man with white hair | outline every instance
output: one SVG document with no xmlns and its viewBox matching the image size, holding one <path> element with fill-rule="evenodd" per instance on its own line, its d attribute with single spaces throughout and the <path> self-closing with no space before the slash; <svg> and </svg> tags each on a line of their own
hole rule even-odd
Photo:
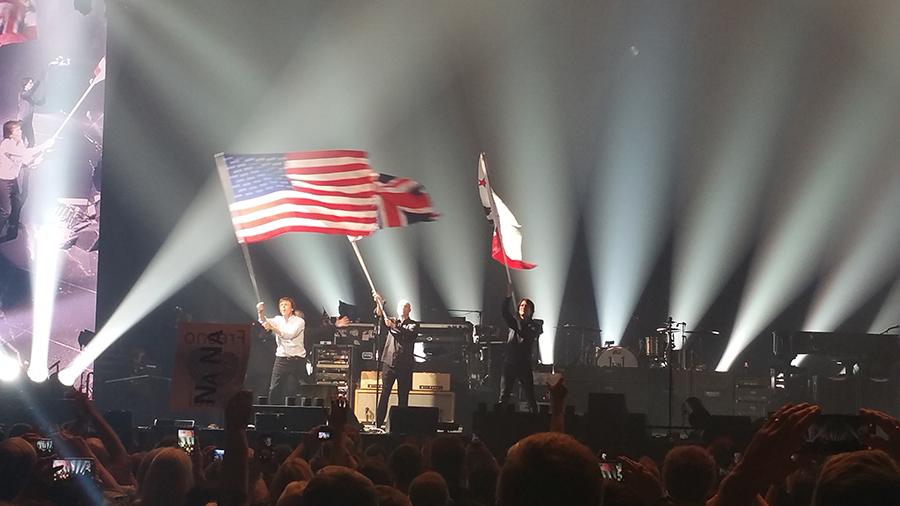
<svg viewBox="0 0 900 506">
<path fill-rule="evenodd" d="M 382 355 L 382 383 L 383 387 L 376 411 L 376 426 L 382 427 L 386 417 L 392 388 L 396 380 L 398 396 L 398 407 L 408 407 L 409 393 L 412 388 L 412 381 L 414 361 L 413 353 L 414 343 L 418 334 L 419 323 L 410 318 L 411 304 L 407 301 L 401 301 L 398 305 L 397 311 L 401 316 L 397 318 L 390 318 L 382 312 L 383 300 L 379 294 L 375 293 L 376 309 L 376 315 L 384 320 L 384 324 L 388 331 Z"/>
</svg>

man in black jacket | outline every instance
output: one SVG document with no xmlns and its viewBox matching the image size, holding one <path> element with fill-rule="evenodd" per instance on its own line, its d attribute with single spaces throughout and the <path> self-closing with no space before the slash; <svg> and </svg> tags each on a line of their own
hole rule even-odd
<svg viewBox="0 0 900 506">
<path fill-rule="evenodd" d="M 407 301 L 402 301 L 398 306 L 399 318 L 388 318 L 386 314 L 380 314 L 383 303 L 380 295 L 375 293 L 377 315 L 382 319 L 388 331 L 382 355 L 382 389 L 376 412 L 376 423 L 379 428 L 383 425 L 386 417 L 391 391 L 396 380 L 398 395 L 398 407 L 408 407 L 409 393 L 412 388 L 412 381 L 414 361 L 413 352 L 414 343 L 418 334 L 418 323 L 410 318 L 411 304 Z"/>
<path fill-rule="evenodd" d="M 534 343 L 539 337 L 542 332 L 543 321 L 534 319 L 534 303 L 530 299 L 524 298 L 519 302 L 516 315 L 512 314 L 512 285 L 508 285 L 507 295 L 503 302 L 501 313 L 509 329 L 504 363 L 500 389 L 501 393 L 499 403 L 506 403 L 510 398 L 514 384 L 518 380 L 521 384 L 531 412 L 537 412 L 537 405 L 534 392 L 532 365 L 532 351 Z"/>
</svg>

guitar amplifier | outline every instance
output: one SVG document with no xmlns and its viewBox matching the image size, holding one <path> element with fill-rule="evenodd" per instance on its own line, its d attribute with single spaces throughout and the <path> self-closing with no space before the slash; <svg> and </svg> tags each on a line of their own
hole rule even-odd
<svg viewBox="0 0 900 506">
<path fill-rule="evenodd" d="M 409 407 L 433 407 L 438 408 L 440 422 L 455 422 L 455 396 L 454 392 L 428 391 L 411 391 L 409 397 Z M 375 401 L 375 389 L 356 389 L 354 397 L 354 412 L 360 422 L 374 422 L 376 406 Z M 390 395 L 389 407 L 398 405 L 396 384 Z M 384 395 L 383 390 L 378 396 Z"/>
<path fill-rule="evenodd" d="M 413 382 L 412 391 L 439 391 L 450 392 L 450 373 L 425 372 L 413 372 Z M 359 388 L 364 389 L 375 389 L 378 378 L 378 371 L 362 371 Z"/>
</svg>

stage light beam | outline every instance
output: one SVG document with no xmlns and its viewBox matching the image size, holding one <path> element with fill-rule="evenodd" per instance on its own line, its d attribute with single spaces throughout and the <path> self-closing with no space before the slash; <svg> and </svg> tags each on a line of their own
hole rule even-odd
<svg viewBox="0 0 900 506">
<path fill-rule="evenodd" d="M 895 262 L 900 254 L 900 226 L 897 221 L 900 216 L 900 171 L 893 170 L 893 181 L 883 181 L 877 178 L 874 191 L 878 194 L 869 201 L 878 203 L 869 207 L 861 217 L 862 224 L 845 243 L 849 245 L 844 255 L 824 280 L 814 298 L 809 315 L 804 326 L 804 330 L 832 332 L 878 288 L 895 267 Z"/>
<path fill-rule="evenodd" d="M 610 114 L 608 133 L 602 143 L 597 170 L 592 182 L 596 198 L 590 202 L 586 220 L 588 243 L 594 265 L 593 274 L 598 317 L 605 341 L 621 342 L 643 289 L 667 236 L 671 181 L 670 156 L 676 137 L 676 104 L 680 102 L 679 62 L 683 55 L 661 42 L 643 44 L 640 58 L 625 57 L 613 89 L 616 94 Z M 669 9 L 660 9 L 640 25 L 640 31 L 653 32 L 647 40 L 674 40 L 677 16 Z"/>
<path fill-rule="evenodd" d="M 788 115 L 789 81 L 784 78 L 794 63 L 796 40 L 800 35 L 784 26 L 785 20 L 773 16 L 758 20 L 755 26 L 742 36 L 748 43 L 740 45 L 741 51 L 727 65 L 725 74 L 735 77 L 726 82 L 724 88 L 735 91 L 725 96 L 720 118 L 713 120 L 710 129 L 716 137 L 724 134 L 725 140 L 712 146 L 706 175 L 699 180 L 698 188 L 689 188 L 687 210 L 676 234 L 670 314 L 679 320 L 687 322 L 689 330 L 695 328 L 750 246 L 751 233 L 756 215 L 754 208 L 762 198 L 767 173 L 766 162 L 777 142 L 779 130 L 776 126 Z"/>
<path fill-rule="evenodd" d="M 234 230 L 230 222 L 218 174 L 212 173 L 205 185 L 158 252 L 116 309 L 88 346 L 59 374 L 59 381 L 66 385 L 73 385 L 79 376 L 96 358 L 134 325 L 171 295 L 219 260 L 235 243 Z"/>
<path fill-rule="evenodd" d="M 753 263 L 731 337 L 715 370 L 727 371 L 743 350 L 813 277 L 825 252 L 830 237 L 848 226 L 849 206 L 858 198 L 873 164 L 873 158 L 884 138 L 876 133 L 891 131 L 883 126 L 890 124 L 893 108 L 888 105 L 890 90 L 879 90 L 878 86 L 887 86 L 884 82 L 873 83 L 862 77 L 843 90 L 819 143 L 813 145 L 811 154 L 803 168 L 805 176 L 795 188 L 789 188 L 781 197 L 787 199 L 786 212 L 776 217 Z"/>
</svg>

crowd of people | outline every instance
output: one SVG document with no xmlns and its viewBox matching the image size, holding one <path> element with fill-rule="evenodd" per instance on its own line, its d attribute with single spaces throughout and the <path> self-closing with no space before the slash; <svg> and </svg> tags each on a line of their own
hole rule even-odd
<svg viewBox="0 0 900 506">
<path fill-rule="evenodd" d="M 174 436 L 164 437 L 152 450 L 140 451 L 121 439 L 86 396 L 75 393 L 75 419 L 51 431 L 24 424 L 7 427 L 0 448 L 0 505 L 132 504 L 146 506 L 198 505 L 347 506 L 505 506 L 556 505 L 713 506 L 770 505 L 775 506 L 900 505 L 900 421 L 875 410 L 862 410 L 859 419 L 878 428 L 864 442 L 867 449 L 812 456 L 801 451 L 809 428 L 821 416 L 819 407 L 809 404 L 787 405 L 776 411 L 763 423 L 735 461 L 724 468 L 715 448 L 677 443 L 660 463 L 640 455 L 597 456 L 585 445 L 560 430 L 564 427 L 566 386 L 563 380 L 551 387 L 551 421 L 547 432 L 536 433 L 519 440 L 503 455 L 493 455 L 482 440 L 453 433 L 397 441 L 385 437 L 366 444 L 348 422 L 348 406 L 342 398 L 332 402 L 328 425 L 315 428 L 295 446 L 248 443 L 248 428 L 253 412 L 251 392 L 243 391 L 232 397 L 225 409 L 224 445 L 218 450 L 197 440 L 193 450 L 179 447 Z M 59 467 L 62 458 L 91 460 L 90 473 Z M 56 456 L 41 456 L 41 441 L 52 440 Z"/>
</svg>

